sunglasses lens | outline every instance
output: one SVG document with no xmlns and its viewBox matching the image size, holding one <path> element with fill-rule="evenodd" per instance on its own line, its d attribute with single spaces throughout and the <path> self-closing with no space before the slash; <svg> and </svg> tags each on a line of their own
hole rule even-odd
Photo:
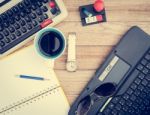
<svg viewBox="0 0 150 115">
<path fill-rule="evenodd" d="M 77 109 L 76 114 L 79 115 L 85 115 L 88 111 L 90 108 L 91 104 L 91 100 L 90 96 L 88 96 L 86 97 L 80 101 L 80 102 Z"/>
<path fill-rule="evenodd" d="M 95 93 L 100 96 L 110 96 L 116 91 L 116 87 L 115 84 L 111 83 L 105 83 L 101 85 L 97 88 L 96 87 Z"/>
</svg>

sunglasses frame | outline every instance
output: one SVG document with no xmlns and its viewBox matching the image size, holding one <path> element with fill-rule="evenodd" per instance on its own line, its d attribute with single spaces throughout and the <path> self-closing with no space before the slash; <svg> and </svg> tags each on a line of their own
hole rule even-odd
<svg viewBox="0 0 150 115">
<path fill-rule="evenodd" d="M 79 104 L 81 104 L 82 101 L 89 96 L 90 98 L 90 104 L 89 109 L 86 111 L 87 112 L 82 115 L 86 115 L 89 111 L 92 106 L 93 106 L 96 101 L 102 99 L 104 97 L 110 97 L 114 95 L 115 91 L 110 95 L 108 96 L 101 96 L 96 93 L 95 94 L 96 89 L 97 89 L 101 86 L 105 84 L 111 83 L 112 84 L 116 87 L 116 84 L 111 82 L 108 82 L 104 83 L 95 88 L 95 90 L 91 93 L 83 98 L 82 100 L 81 98 L 81 102 L 80 100 L 76 110 L 75 113 L 75 115 L 81 115 L 79 114 L 78 114 L 78 110 Z"/>
</svg>

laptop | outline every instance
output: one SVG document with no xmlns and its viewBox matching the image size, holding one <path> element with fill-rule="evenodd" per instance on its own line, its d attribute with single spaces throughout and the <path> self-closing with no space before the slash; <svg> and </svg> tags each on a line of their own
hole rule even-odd
<svg viewBox="0 0 150 115">
<path fill-rule="evenodd" d="M 149 115 L 150 111 L 150 36 L 138 27 L 134 26 L 126 33 L 108 56 L 105 61 L 100 68 L 98 68 L 90 82 L 87 85 L 73 104 L 70 110 L 69 115 Z"/>
</svg>

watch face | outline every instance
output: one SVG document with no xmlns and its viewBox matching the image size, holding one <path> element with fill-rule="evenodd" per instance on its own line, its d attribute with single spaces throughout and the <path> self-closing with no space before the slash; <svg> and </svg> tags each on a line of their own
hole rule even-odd
<svg viewBox="0 0 150 115">
<path fill-rule="evenodd" d="M 71 72 L 72 72 L 76 71 L 77 67 L 76 62 L 67 62 L 67 70 Z"/>
</svg>

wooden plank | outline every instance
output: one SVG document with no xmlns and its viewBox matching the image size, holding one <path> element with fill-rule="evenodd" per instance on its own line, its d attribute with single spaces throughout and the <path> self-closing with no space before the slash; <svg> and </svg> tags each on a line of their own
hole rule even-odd
<svg viewBox="0 0 150 115">
<path fill-rule="evenodd" d="M 98 24 L 85 27 L 82 27 L 80 22 L 62 22 L 55 27 L 59 29 L 65 34 L 66 39 L 68 37 L 68 33 L 71 32 L 76 32 L 77 36 L 77 45 L 80 46 L 91 46 L 104 45 L 108 45 L 112 46 L 116 45 L 125 32 L 131 27 L 135 25 L 137 25 L 143 29 L 146 32 L 150 34 L 150 24 L 147 22 L 110 22 Z M 32 42 L 28 43 L 30 44 L 34 43 Z"/>
<path fill-rule="evenodd" d="M 107 11 L 106 9 L 107 21 L 110 22 L 122 22 L 122 20 L 125 22 L 150 22 L 150 13 L 149 13 L 150 11 L 145 12 L 143 11 L 144 12 L 140 11 L 132 11 L 134 10 L 128 11 L 120 11 L 122 10 L 114 11 Z M 80 19 L 79 12 L 73 11 L 71 13 L 70 11 L 68 18 L 67 17 L 65 21 L 69 21 L 74 22 L 72 21 L 78 22 L 76 21 L 81 21 Z"/>
<path fill-rule="evenodd" d="M 135 0 L 126 1 L 124 0 L 104 0 L 105 7 L 108 7 L 108 9 L 113 10 L 119 10 L 117 9 L 127 10 L 127 8 L 139 10 L 137 11 L 141 11 L 150 10 L 149 6 L 150 2 L 149 0 L 137 0 L 139 1 Z M 75 10 L 77 8 L 82 5 L 93 4 L 94 2 L 94 0 L 81 0 L 83 1 L 79 0 L 73 0 L 75 1 L 68 0 L 64 0 L 65 4 L 67 7 L 69 11 Z M 147 7 L 146 8 L 146 9 L 143 8 Z M 123 6 L 125 7 L 122 7 Z"/>
<path fill-rule="evenodd" d="M 148 0 L 137 0 L 139 1 L 133 0 L 128 1 L 130 2 L 123 0 L 105 0 L 105 6 L 107 14 L 108 21 L 116 21 L 121 22 L 122 20 L 125 21 L 150 21 L 150 12 L 150 1 Z M 89 4 L 95 2 L 92 0 L 77 0 L 73 1 L 67 0 L 65 2 L 67 7 L 69 11 L 69 18 L 68 16 L 67 21 L 80 21 L 78 8 L 81 4 L 84 5 Z"/>
<path fill-rule="evenodd" d="M 57 76 L 60 82 L 71 82 L 69 83 L 73 82 L 77 83 L 78 82 L 87 82 L 91 79 L 95 72 L 95 70 L 83 70 L 85 71 L 81 70 L 77 70 L 76 72 L 69 72 L 65 70 L 66 71 L 62 70 L 55 70 Z"/>
<path fill-rule="evenodd" d="M 57 76 L 64 91 L 67 97 L 70 104 L 72 104 L 79 95 L 80 93 L 87 84 L 89 81 L 93 76 L 95 72 L 95 70 L 89 71 L 87 70 L 83 71 L 79 70 L 76 72 L 69 72 L 62 70 L 55 70 Z"/>
<path fill-rule="evenodd" d="M 67 38 L 69 32 L 76 32 L 77 34 L 77 45 L 92 45 L 90 46 L 99 45 L 116 45 L 116 44 L 120 39 L 125 32 L 130 28 L 135 25 L 137 25 L 142 28 L 142 29 L 148 33 L 150 33 L 150 24 L 147 22 L 109 22 L 98 24 L 93 25 L 84 27 L 82 27 L 80 22 L 63 22 L 56 26 L 56 28 L 60 29 L 65 35 Z"/>
<path fill-rule="evenodd" d="M 77 49 L 77 60 L 78 70 L 92 70 L 98 68 L 101 63 L 102 63 L 104 59 L 111 50 L 112 48 L 112 46 L 87 46 L 81 47 L 83 46 L 78 46 Z M 67 53 L 66 51 L 63 56 L 62 56 L 58 59 L 55 61 L 55 69 L 61 70 L 65 70 L 66 69 Z"/>
<path fill-rule="evenodd" d="M 78 96 L 79 95 L 66 95 L 68 100 L 70 104 L 71 105 L 72 105 L 74 101 L 75 101 Z"/>
</svg>

